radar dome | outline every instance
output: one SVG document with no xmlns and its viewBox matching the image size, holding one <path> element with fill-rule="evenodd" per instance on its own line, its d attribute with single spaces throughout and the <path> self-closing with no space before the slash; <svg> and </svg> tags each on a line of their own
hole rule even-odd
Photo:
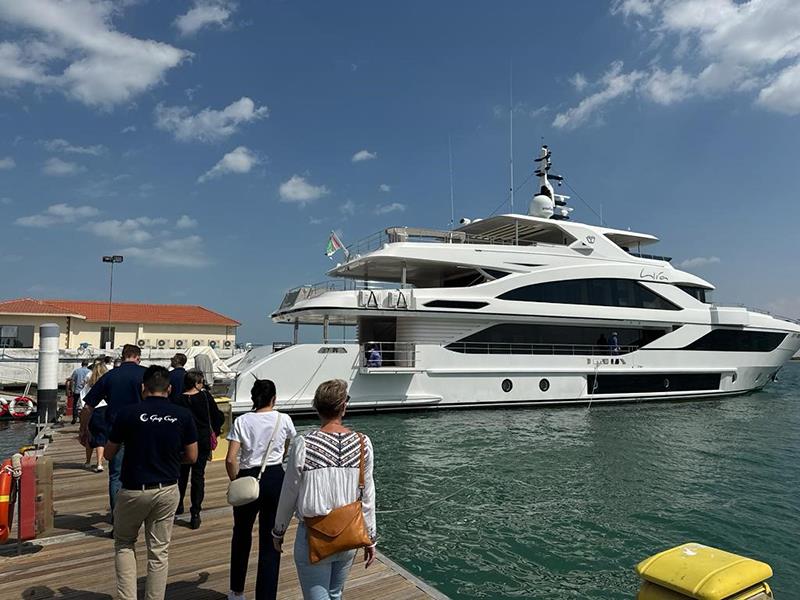
<svg viewBox="0 0 800 600">
<path fill-rule="evenodd" d="M 529 205 L 529 215 L 531 216 L 543 218 L 551 218 L 554 213 L 554 201 L 548 195 L 542 194 L 538 194 L 532 198 Z"/>
</svg>

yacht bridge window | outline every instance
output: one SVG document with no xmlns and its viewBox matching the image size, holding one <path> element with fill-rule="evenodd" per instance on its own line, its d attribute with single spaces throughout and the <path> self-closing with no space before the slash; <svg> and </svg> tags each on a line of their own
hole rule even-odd
<svg viewBox="0 0 800 600">
<path fill-rule="evenodd" d="M 603 355 L 612 353 L 610 342 L 614 333 L 618 335 L 619 355 L 634 351 L 670 332 L 672 329 L 652 328 L 635 328 L 612 326 L 607 327 L 589 326 L 570 326 L 539 324 L 504 323 L 491 326 L 445 346 L 448 350 L 470 354 L 556 354 L 579 355 Z"/>
<path fill-rule="evenodd" d="M 605 278 L 597 279 L 578 279 L 548 282 L 520 287 L 501 294 L 498 298 L 502 300 L 604 306 L 639 308 L 666 310 L 681 310 L 679 307 L 634 280 Z"/>
<path fill-rule="evenodd" d="M 712 290 L 700 286 L 676 284 L 677 287 L 694 298 L 703 303 L 712 303 L 711 294 Z"/>
</svg>

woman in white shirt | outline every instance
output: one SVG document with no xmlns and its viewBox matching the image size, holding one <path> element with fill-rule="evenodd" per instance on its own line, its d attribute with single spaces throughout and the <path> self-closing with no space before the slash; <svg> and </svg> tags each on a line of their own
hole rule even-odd
<svg viewBox="0 0 800 600">
<path fill-rule="evenodd" d="M 276 511 L 284 474 L 282 463 L 286 449 L 296 433 L 291 417 L 274 410 L 276 391 L 274 383 L 270 380 L 257 380 L 251 391 L 253 411 L 237 417 L 228 436 L 229 445 L 226 460 L 227 473 L 231 480 L 247 476 L 257 477 L 271 438 L 272 442 L 266 461 L 266 467 L 260 480 L 260 495 L 258 500 L 245 505 L 234 507 L 234 526 L 231 547 L 231 563 L 229 600 L 243 600 L 248 564 L 252 541 L 252 530 L 257 515 L 259 519 L 259 554 L 256 587 L 256 600 L 274 600 L 277 596 L 277 589 L 280 561 L 280 553 L 275 550 L 271 541 L 270 533 L 274 525 Z"/>
<path fill-rule="evenodd" d="M 363 494 L 361 498 L 364 520 L 372 545 L 366 547 L 364 553 L 365 566 L 369 567 L 374 561 L 377 535 L 375 516 L 375 488 L 373 478 L 373 447 L 368 437 L 350 430 L 342 425 L 348 399 L 346 381 L 332 380 L 321 384 L 315 392 L 314 404 L 322 423 L 320 428 L 296 439 L 290 451 L 288 464 L 278 507 L 273 534 L 275 549 L 280 551 L 292 515 L 296 513 L 299 520 L 294 546 L 294 558 L 304 598 L 308 600 L 339 600 L 357 550 L 343 551 L 311 564 L 304 518 L 328 515 L 332 510 L 352 503 L 359 499 L 359 469 L 361 453 L 360 435 L 365 445 Z"/>
</svg>

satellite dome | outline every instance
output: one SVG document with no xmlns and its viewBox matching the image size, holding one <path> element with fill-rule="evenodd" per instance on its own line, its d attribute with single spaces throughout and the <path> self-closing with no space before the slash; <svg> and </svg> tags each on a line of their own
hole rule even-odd
<svg viewBox="0 0 800 600">
<path fill-rule="evenodd" d="M 538 194 L 531 199 L 528 212 L 530 216 L 545 218 L 551 218 L 554 213 L 554 200 L 547 195 L 543 194 Z"/>
</svg>

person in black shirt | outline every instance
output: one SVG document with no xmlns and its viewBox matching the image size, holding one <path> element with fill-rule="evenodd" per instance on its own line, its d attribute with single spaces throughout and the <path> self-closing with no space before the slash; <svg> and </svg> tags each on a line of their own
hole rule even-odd
<svg viewBox="0 0 800 600">
<path fill-rule="evenodd" d="M 191 412 L 168 401 L 169 386 L 169 372 L 164 367 L 151 366 L 144 373 L 142 383 L 143 402 L 122 408 L 115 418 L 105 451 L 111 462 L 123 444 L 126 448 L 122 463 L 121 479 L 122 487 L 118 494 L 114 510 L 115 563 L 117 578 L 117 597 L 121 600 L 137 600 L 137 580 L 135 546 L 140 526 L 144 524 L 148 552 L 146 590 L 145 597 L 149 600 L 163 600 L 168 576 L 168 551 L 179 493 L 177 484 L 182 463 L 193 463 L 197 458 L 197 432 Z"/>
<path fill-rule="evenodd" d="M 84 399 L 85 404 L 81 413 L 80 442 L 85 445 L 89 442 L 89 424 L 93 411 L 102 401 L 106 402 L 105 416 L 107 428 L 111 428 L 119 412 L 124 408 L 141 402 L 142 380 L 145 370 L 140 364 L 141 350 L 137 345 L 125 344 L 122 350 L 123 361 L 119 367 L 112 369 L 102 376 L 92 387 Z M 113 518 L 115 499 L 121 485 L 120 477 L 124 448 L 120 448 L 113 460 L 107 456 L 109 477 L 109 498 Z"/>
<path fill-rule="evenodd" d="M 211 394 L 205 389 L 203 372 L 199 370 L 188 370 L 184 379 L 184 393 L 177 399 L 176 404 L 186 408 L 191 412 L 198 431 L 198 457 L 196 462 L 190 465 L 186 464 L 181 467 L 181 473 L 179 481 L 180 498 L 176 514 L 184 514 L 184 498 L 191 473 L 191 488 L 190 525 L 192 529 L 197 529 L 201 522 L 200 515 L 202 503 L 204 496 L 204 479 L 206 465 L 211 456 L 212 448 L 211 436 L 212 431 L 216 437 L 220 435 L 224 417 Z"/>
<path fill-rule="evenodd" d="M 170 379 L 171 391 L 169 397 L 170 400 L 174 402 L 183 394 L 184 388 L 184 378 L 186 374 L 185 366 L 188 360 L 186 355 L 182 353 L 177 353 L 171 358 L 170 362 L 172 369 L 170 372 Z"/>
</svg>

